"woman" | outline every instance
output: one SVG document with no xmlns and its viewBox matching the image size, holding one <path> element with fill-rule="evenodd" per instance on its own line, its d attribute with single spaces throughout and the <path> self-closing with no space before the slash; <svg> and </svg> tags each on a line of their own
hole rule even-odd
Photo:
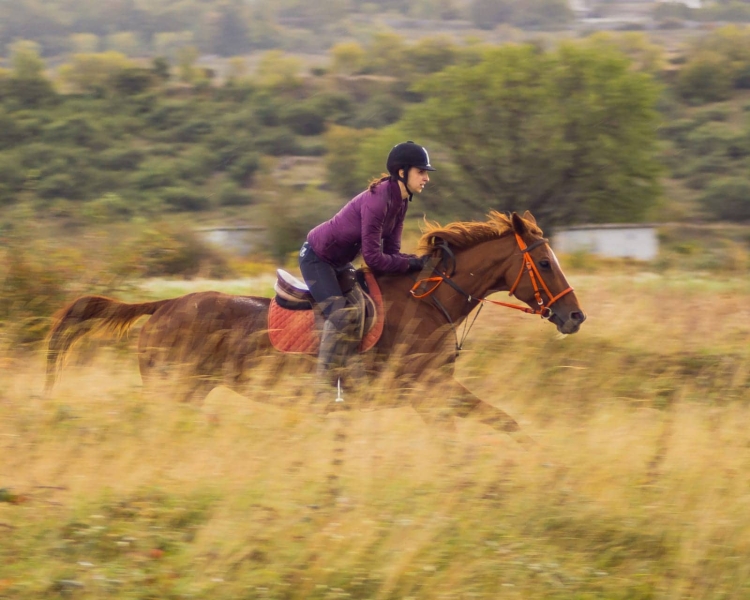
<svg viewBox="0 0 750 600">
<path fill-rule="evenodd" d="M 367 189 L 347 203 L 334 217 L 311 230 L 300 252 L 299 264 L 301 272 L 315 301 L 320 305 L 325 321 L 318 359 L 317 378 L 319 383 L 329 383 L 333 369 L 339 371 L 345 367 L 347 359 L 355 350 L 360 340 L 347 339 L 347 331 L 361 316 L 346 306 L 346 300 L 339 284 L 339 276 L 342 272 L 354 269 L 350 262 L 361 252 L 366 265 L 374 271 L 384 273 L 403 273 L 420 270 L 425 266 L 422 258 L 400 252 L 403 225 L 408 205 L 414 193 L 421 193 L 429 179 L 429 172 L 435 170 L 430 164 L 428 152 L 422 147 L 411 140 L 397 145 L 390 151 L 386 163 L 388 174 L 372 181 Z M 330 394 L 330 390 L 324 389 L 323 394 Z"/>
</svg>

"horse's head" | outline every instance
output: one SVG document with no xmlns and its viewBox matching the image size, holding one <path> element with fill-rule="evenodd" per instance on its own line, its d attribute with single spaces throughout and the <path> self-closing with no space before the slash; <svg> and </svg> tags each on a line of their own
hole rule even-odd
<svg viewBox="0 0 750 600">
<path fill-rule="evenodd" d="M 550 320 L 562 334 L 569 334 L 577 332 L 586 317 L 573 290 L 568 283 L 559 263 L 547 240 L 543 238 L 538 228 L 530 228 L 528 223 L 537 224 L 530 212 L 526 211 L 522 217 L 515 212 L 510 216 L 516 240 L 519 248 L 518 259 L 512 269 L 517 271 L 517 275 L 510 275 L 516 279 L 506 279 L 511 286 L 510 293 Z"/>
</svg>

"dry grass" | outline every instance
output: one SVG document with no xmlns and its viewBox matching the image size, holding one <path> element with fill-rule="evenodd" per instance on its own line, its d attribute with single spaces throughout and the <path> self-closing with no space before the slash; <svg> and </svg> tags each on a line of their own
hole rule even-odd
<svg viewBox="0 0 750 600">
<path fill-rule="evenodd" d="M 184 406 L 141 394 L 135 358 L 122 347 L 102 348 L 86 363 L 69 365 L 52 399 L 41 399 L 42 360 L 7 352 L 0 360 L 0 515 L 0 598 L 507 598 L 747 598 L 750 594 L 750 444 L 748 396 L 748 290 L 745 281 L 601 274 L 571 276 L 590 318 L 578 335 L 560 341 L 549 324 L 509 311 L 488 309 L 482 314 L 459 363 L 459 378 L 476 393 L 516 417 L 542 448 L 526 452 L 504 435 L 473 423 L 460 423 L 454 436 L 430 430 L 408 409 L 329 416 L 325 421 L 259 404 L 220 388 L 201 406 Z"/>
</svg>

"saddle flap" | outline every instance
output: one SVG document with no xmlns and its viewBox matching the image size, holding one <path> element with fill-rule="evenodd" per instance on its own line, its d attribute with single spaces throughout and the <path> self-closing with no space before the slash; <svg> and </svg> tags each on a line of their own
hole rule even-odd
<svg viewBox="0 0 750 600">
<path fill-rule="evenodd" d="M 303 353 L 317 353 L 320 342 L 320 333 L 316 324 L 315 310 L 294 310 L 291 306 L 287 307 L 283 306 L 283 296 L 279 296 L 270 303 L 268 321 L 269 337 L 273 347 L 282 352 Z M 359 301 L 365 304 L 364 330 L 360 348 L 361 352 L 367 351 L 375 345 L 381 336 L 384 326 L 385 314 L 382 296 L 372 273 L 368 272 L 365 275 L 370 293 L 362 295 Z M 306 304 L 306 308 L 310 308 L 310 304 Z M 300 301 L 295 298 L 295 303 Z"/>
</svg>

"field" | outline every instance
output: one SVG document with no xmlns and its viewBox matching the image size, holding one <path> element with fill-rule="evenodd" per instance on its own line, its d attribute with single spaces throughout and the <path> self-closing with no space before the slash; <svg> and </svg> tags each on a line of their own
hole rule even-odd
<svg viewBox="0 0 750 600">
<path fill-rule="evenodd" d="M 549 323 L 493 306 L 481 314 L 459 363 L 459 379 L 483 398 L 513 415 L 540 446 L 528 451 L 507 436 L 480 425 L 458 422 L 455 432 L 432 430 L 408 409 L 347 413 L 322 419 L 272 408 L 223 389 L 214 390 L 202 405 L 181 405 L 141 393 L 132 338 L 117 344 L 95 346 L 71 360 L 52 398 L 42 398 L 42 355 L 5 351 L 0 366 L 0 598 L 175 598 L 306 598 L 439 599 L 750 598 L 750 447 L 748 388 L 750 384 L 750 284 L 744 276 L 646 273 L 630 265 L 568 272 L 589 318 L 578 334 L 562 340 Z M 171 295 L 178 290 L 153 284 L 143 289 L 146 296 Z"/>
</svg>

